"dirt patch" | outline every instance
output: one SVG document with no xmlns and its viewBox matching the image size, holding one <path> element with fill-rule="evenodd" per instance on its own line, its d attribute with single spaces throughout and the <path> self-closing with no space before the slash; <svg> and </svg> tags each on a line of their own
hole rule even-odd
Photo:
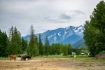
<svg viewBox="0 0 105 70">
<path fill-rule="evenodd" d="M 3 60 L 0 61 L 0 70 L 105 70 L 105 64 L 104 63 L 96 62 L 84 62 L 72 60 L 68 60 L 64 59 L 66 60 L 54 59 L 34 59 L 36 60 L 22 61 L 17 61 Z"/>
</svg>

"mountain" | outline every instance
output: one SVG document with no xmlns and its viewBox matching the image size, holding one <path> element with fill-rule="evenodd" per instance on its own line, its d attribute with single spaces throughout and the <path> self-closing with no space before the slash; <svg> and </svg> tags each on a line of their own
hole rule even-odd
<svg viewBox="0 0 105 70">
<path fill-rule="evenodd" d="M 66 44 L 70 44 L 74 47 L 81 47 L 79 46 L 84 45 L 84 41 L 83 36 L 84 27 L 83 26 L 73 27 L 75 26 L 70 26 L 66 28 L 60 28 L 53 30 L 49 30 L 43 33 L 41 33 L 41 37 L 43 44 L 44 42 L 46 37 L 47 37 L 50 43 L 50 44 L 55 43 L 61 43 Z M 26 40 L 29 40 L 29 35 L 28 35 L 24 37 Z"/>
</svg>

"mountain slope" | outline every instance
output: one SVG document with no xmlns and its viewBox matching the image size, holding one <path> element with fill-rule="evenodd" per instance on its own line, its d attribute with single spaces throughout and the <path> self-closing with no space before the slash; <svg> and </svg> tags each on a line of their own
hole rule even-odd
<svg viewBox="0 0 105 70">
<path fill-rule="evenodd" d="M 53 30 L 49 30 L 41 34 L 41 38 L 43 43 L 44 43 L 46 37 L 47 37 L 50 43 L 50 44 L 55 43 L 61 43 L 66 44 L 70 44 L 74 47 L 79 47 L 84 44 L 83 34 L 84 28 L 83 26 L 73 27 L 75 26 L 69 26 L 71 27 L 64 28 L 60 28 Z M 29 39 L 29 36 L 26 36 L 25 39 Z"/>
<path fill-rule="evenodd" d="M 64 28 L 59 28 L 55 30 L 49 30 L 41 34 L 42 41 L 44 42 L 45 41 L 45 37 L 48 37 L 48 41 L 49 39 L 50 44 L 55 43 L 59 43 L 70 44 L 74 47 L 78 47 L 84 43 L 83 37 L 83 33 L 84 27 L 82 26 L 77 27 L 71 26 L 70 27 Z"/>
</svg>

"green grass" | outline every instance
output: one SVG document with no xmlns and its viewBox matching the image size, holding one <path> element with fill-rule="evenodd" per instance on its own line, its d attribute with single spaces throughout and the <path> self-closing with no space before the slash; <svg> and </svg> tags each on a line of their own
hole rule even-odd
<svg viewBox="0 0 105 70">
<path fill-rule="evenodd" d="M 62 60 L 66 60 L 71 61 L 72 60 L 76 61 L 89 62 L 101 62 L 105 63 L 105 59 L 96 59 L 95 57 L 91 57 L 78 55 L 77 54 L 76 58 L 75 58 L 70 55 L 66 56 L 58 55 L 51 55 L 47 56 L 42 56 L 32 57 L 32 59 L 49 59 Z M 0 57 L 0 60 L 8 60 L 8 58 L 4 57 Z"/>
<path fill-rule="evenodd" d="M 75 58 L 70 55 L 66 56 L 56 55 L 50 55 L 48 56 L 41 56 L 33 57 L 33 59 L 52 59 L 65 60 L 71 61 L 71 60 L 85 62 L 101 62 L 105 63 L 105 59 L 97 59 L 94 57 L 83 56 L 77 55 L 79 56 L 75 56 L 77 57 Z"/>
<path fill-rule="evenodd" d="M 7 60 L 9 58 L 5 57 L 0 57 L 0 60 Z"/>
</svg>

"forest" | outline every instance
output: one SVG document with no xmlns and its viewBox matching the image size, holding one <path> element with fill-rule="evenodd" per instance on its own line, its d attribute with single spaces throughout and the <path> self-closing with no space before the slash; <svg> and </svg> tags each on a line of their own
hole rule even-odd
<svg viewBox="0 0 105 70">
<path fill-rule="evenodd" d="M 10 32 L 8 37 L 7 34 L 4 32 L 0 31 L 0 56 L 2 57 L 6 57 L 10 55 L 16 55 L 23 54 L 27 54 L 34 57 L 35 56 L 40 56 L 47 55 L 45 56 L 52 55 L 70 55 L 72 51 L 76 51 L 75 48 L 74 50 L 70 44 L 58 44 L 60 43 L 54 44 L 49 44 L 49 42 L 46 36 L 45 43 L 42 43 L 40 34 L 39 36 L 37 36 L 35 35 L 33 26 L 31 26 L 30 35 L 30 40 L 28 41 L 24 40 L 24 39 L 21 35 L 21 34 L 17 29 L 16 27 L 11 27 Z"/>
</svg>

